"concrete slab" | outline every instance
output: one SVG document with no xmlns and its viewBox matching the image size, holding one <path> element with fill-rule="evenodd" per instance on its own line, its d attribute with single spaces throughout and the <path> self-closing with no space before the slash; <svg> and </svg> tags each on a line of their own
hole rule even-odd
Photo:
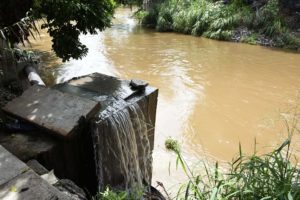
<svg viewBox="0 0 300 200">
<path fill-rule="evenodd" d="M 71 187 L 69 192 L 65 190 L 61 190 L 62 184 L 58 184 L 58 186 L 52 186 L 50 182 L 50 184 L 31 169 L 24 163 L 18 159 L 4 148 L 0 144 L 0 199 L 11 200 L 31 200 L 35 199 L 42 200 L 78 200 L 86 200 L 84 192 L 74 184 Z M 51 176 L 55 177 L 52 170 Z M 35 161 L 31 161 L 32 164 Z M 37 165 L 35 162 L 35 166 Z M 57 180 L 54 182 L 58 182 Z"/>
<path fill-rule="evenodd" d="M 98 73 L 94 73 L 80 77 L 74 78 L 65 83 L 59 84 L 54 86 L 54 88 L 60 91 L 92 100 L 99 102 L 101 105 L 101 112 L 106 110 L 107 107 L 112 106 L 112 104 L 118 104 L 128 100 L 135 97 L 140 97 L 149 94 L 148 90 L 152 92 L 156 90 L 156 88 L 149 87 L 147 82 L 142 82 L 142 87 L 134 87 L 132 83 L 133 82 L 137 83 L 137 80 L 127 81 L 129 80 L 124 80 L 114 77 Z M 141 85 L 141 81 L 138 81 L 140 85 Z"/>
<path fill-rule="evenodd" d="M 0 131 L 0 144 L 19 159 L 25 162 L 29 161 L 28 160 L 37 158 L 40 155 L 51 150 L 55 145 L 57 143 L 56 139 L 45 133 L 45 131 L 37 131 L 35 132 L 13 133 L 1 133 Z"/>
<path fill-rule="evenodd" d="M 87 196 L 84 191 L 84 190 L 78 187 L 73 181 L 66 179 L 62 179 L 53 185 L 54 186 L 59 190 L 66 195 L 70 197 L 74 200 L 87 200 Z"/>
<path fill-rule="evenodd" d="M 88 90 L 94 92 L 99 96 L 113 96 L 117 98 L 125 99 L 129 96 L 136 92 L 136 91 L 131 89 L 130 82 L 126 80 L 122 80 L 115 77 L 110 76 L 98 73 L 95 73 L 88 75 L 68 81 L 68 84 L 74 86 Z"/>
<path fill-rule="evenodd" d="M 56 188 L 48 183 L 31 170 L 26 172 L 19 175 L 8 182 L 0 186 L 0 199 L 11 200 L 31 200 L 35 199 L 42 200 L 71 200 L 72 198 L 66 195 L 61 192 Z"/>
<path fill-rule="evenodd" d="M 47 88 L 40 86 L 35 85 L 31 87 L 27 90 L 19 97 L 8 103 L 3 109 L 7 113 L 14 115 L 24 120 L 29 121 L 40 127 L 47 129 L 61 136 L 68 136 L 73 130 L 76 127 L 81 116 L 87 117 L 88 118 L 97 112 L 100 108 L 100 104 L 96 102 L 89 99 L 61 92 L 57 90 Z"/>
<path fill-rule="evenodd" d="M 26 163 L 27 165 L 28 166 L 36 173 L 39 175 L 43 175 L 49 173 L 49 171 L 36 160 L 32 159 L 34 160 L 30 160 Z"/>
<path fill-rule="evenodd" d="M 17 176 L 26 171 L 29 170 L 29 167 L 18 159 L 4 148 L 0 144 L 0 186 Z M 0 198 L 1 200 L 1 195 Z"/>
</svg>

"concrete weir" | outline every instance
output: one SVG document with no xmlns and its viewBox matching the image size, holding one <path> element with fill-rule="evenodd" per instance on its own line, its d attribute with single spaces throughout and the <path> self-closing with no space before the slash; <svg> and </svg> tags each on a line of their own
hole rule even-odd
<svg viewBox="0 0 300 200">
<path fill-rule="evenodd" d="M 25 137 L 34 137 L 39 134 L 38 140 L 46 140 L 47 148 L 40 148 L 35 151 L 34 146 L 29 156 L 22 159 L 36 159 L 48 169 L 53 169 L 56 177 L 71 179 L 79 186 L 86 189 L 93 195 L 98 189 L 103 190 L 106 185 L 127 189 L 135 182 L 141 183 L 145 186 L 151 185 L 152 163 L 152 152 L 154 144 L 154 131 L 158 90 L 142 82 L 124 80 L 97 73 L 71 79 L 73 80 L 57 85 L 50 89 L 40 86 L 32 86 L 19 97 L 6 105 L 3 109 L 7 114 L 23 122 L 33 124 L 37 129 L 34 134 L 20 133 Z M 23 148 L 12 148 L 21 145 L 9 139 L 10 135 L 3 138 L 0 137 L 0 144 L 5 140 L 4 146 L 17 156 L 22 154 Z"/>
</svg>

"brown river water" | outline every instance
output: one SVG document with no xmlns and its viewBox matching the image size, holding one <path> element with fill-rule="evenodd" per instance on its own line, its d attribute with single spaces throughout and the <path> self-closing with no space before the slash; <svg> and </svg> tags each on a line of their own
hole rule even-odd
<svg viewBox="0 0 300 200">
<path fill-rule="evenodd" d="M 245 153 L 253 152 L 255 137 L 259 152 L 264 153 L 281 143 L 287 136 L 285 127 L 282 122 L 282 117 L 292 118 L 295 106 L 299 104 L 300 68 L 300 54 L 281 50 L 249 45 L 211 40 L 199 37 L 170 33 L 161 33 L 142 28 L 130 17 L 131 13 L 129 9 L 118 9 L 113 26 L 105 31 L 95 35 L 86 35 L 81 37 L 82 42 L 88 46 L 89 54 L 81 60 L 73 60 L 64 64 L 51 51 L 51 38 L 45 33 L 41 31 L 41 40 L 32 41 L 32 48 L 41 51 L 44 66 L 41 70 L 43 78 L 49 85 L 68 80 L 73 77 L 96 72 L 117 76 L 126 79 L 136 78 L 148 81 L 152 86 L 159 88 L 159 98 L 157 111 L 155 149 L 153 155 L 154 162 L 153 169 L 153 186 L 156 181 L 162 181 L 168 188 L 184 179 L 182 173 L 175 169 L 174 155 L 166 151 L 164 147 L 164 141 L 169 137 L 178 139 L 182 146 L 187 161 L 193 163 L 204 158 L 208 160 L 230 161 L 238 152 L 240 142 Z M 294 137 L 294 152 L 298 154 L 299 135 Z"/>
</svg>

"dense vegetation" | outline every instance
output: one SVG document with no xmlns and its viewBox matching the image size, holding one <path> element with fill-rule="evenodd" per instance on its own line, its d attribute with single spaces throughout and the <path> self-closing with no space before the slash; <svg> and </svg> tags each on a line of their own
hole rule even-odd
<svg viewBox="0 0 300 200">
<path fill-rule="evenodd" d="M 214 168 L 208 167 L 207 163 L 203 163 L 205 173 L 196 173 L 189 168 L 180 152 L 180 147 L 177 141 L 170 139 L 166 141 L 166 148 L 176 153 L 177 157 L 177 164 L 181 166 L 188 178 L 188 182 L 182 185 L 177 194 L 177 199 L 220 200 L 268 200 L 295 200 L 300 199 L 300 169 L 297 164 L 293 164 L 291 160 L 292 154 L 290 149 L 291 139 L 286 140 L 280 147 L 267 154 L 259 156 L 256 153 L 256 149 L 254 149 L 254 154 L 250 156 L 244 156 L 240 145 L 239 156 L 230 163 L 227 170 L 220 170 L 217 162 Z"/>
<path fill-rule="evenodd" d="M 143 18 L 142 22 L 145 26 L 149 26 L 155 28 L 159 31 L 171 31 L 198 36 L 202 36 L 214 39 L 239 41 L 248 43 L 290 48 L 297 49 L 300 45 L 300 41 L 293 33 L 282 14 L 284 9 L 290 5 L 290 1 L 286 1 L 284 6 L 277 0 L 268 0 L 263 3 L 255 5 L 243 0 L 220 1 L 208 0 L 166 0 L 154 7 L 148 12 L 141 11 Z"/>
<path fill-rule="evenodd" d="M 43 19 L 43 23 L 42 28 L 47 28 L 53 43 L 52 47 L 56 54 L 64 60 L 64 61 L 73 58 L 77 59 L 85 56 L 88 50 L 86 46 L 81 43 L 79 39 L 80 34 L 94 33 L 98 30 L 102 30 L 110 25 L 116 3 L 112 0 L 62 0 L 58 1 L 48 0 L 0 0 L 0 38 L 9 43 L 9 46 L 15 43 L 23 43 L 29 35 L 35 36 L 35 32 L 39 32 L 34 21 L 38 19 Z"/>
<path fill-rule="evenodd" d="M 129 5 L 132 6 L 130 5 L 142 6 L 143 2 L 143 0 L 116 0 L 116 3 L 124 5 Z"/>
</svg>

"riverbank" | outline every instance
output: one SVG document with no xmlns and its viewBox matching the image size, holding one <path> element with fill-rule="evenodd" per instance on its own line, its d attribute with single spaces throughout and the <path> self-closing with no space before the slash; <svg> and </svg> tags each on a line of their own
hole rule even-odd
<svg viewBox="0 0 300 200">
<path fill-rule="evenodd" d="M 200 36 L 213 39 L 262 45 L 264 46 L 277 47 L 297 50 L 300 51 L 300 30 L 299 23 L 300 17 L 299 12 L 283 7 L 278 0 L 260 1 L 239 1 L 217 1 L 215 2 L 207 0 L 199 1 L 184 1 L 168 0 L 155 6 L 148 12 L 137 15 L 143 18 L 142 23 L 144 26 L 154 28 L 161 32 L 175 32 Z"/>
<path fill-rule="evenodd" d="M 228 163 L 226 171 L 222 169 L 217 161 L 214 167 L 210 166 L 207 162 L 202 160 L 193 168 L 187 163 L 181 152 L 180 144 L 177 141 L 170 138 L 165 142 L 165 147 L 169 150 L 175 153 L 177 157 L 178 165 L 182 167 L 188 179 L 186 183 L 181 186 L 175 197 L 177 199 L 196 199 L 200 200 L 215 199 L 226 199 L 230 200 L 235 199 L 239 200 L 262 199 L 300 199 L 299 174 L 299 166 L 293 162 L 293 154 L 291 144 L 292 136 L 288 136 L 290 137 L 269 153 L 263 155 L 259 155 L 254 146 L 254 153 L 247 157 L 243 152 L 240 144 L 238 157 L 232 159 L 232 162 Z M 203 173 L 199 172 L 198 168 L 202 168 Z"/>
</svg>

